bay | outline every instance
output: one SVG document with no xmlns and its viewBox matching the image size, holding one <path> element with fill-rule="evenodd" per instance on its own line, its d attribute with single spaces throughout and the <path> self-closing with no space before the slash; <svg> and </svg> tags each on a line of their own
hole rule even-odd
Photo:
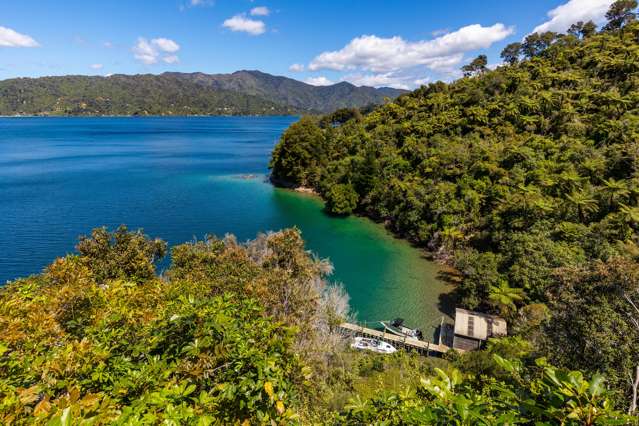
<svg viewBox="0 0 639 426">
<path fill-rule="evenodd" d="M 78 236 L 103 225 L 113 228 L 124 223 L 132 229 L 143 228 L 150 236 L 162 238 L 172 245 L 210 234 L 220 236 L 233 232 L 241 241 L 253 238 L 258 233 L 297 225 L 302 232 L 308 248 L 320 257 L 329 258 L 336 268 L 331 280 L 343 283 L 351 298 L 351 305 L 359 320 L 373 322 L 399 316 L 429 332 L 442 316 L 441 296 L 451 289 L 438 278 L 439 266 L 423 258 L 421 251 L 392 236 L 381 226 L 361 217 L 336 218 L 323 214 L 323 202 L 315 197 L 273 187 L 266 180 L 269 155 L 281 134 L 297 117 L 204 117 L 0 118 L 0 283 L 40 271 L 56 257 L 73 252 Z"/>
</svg>

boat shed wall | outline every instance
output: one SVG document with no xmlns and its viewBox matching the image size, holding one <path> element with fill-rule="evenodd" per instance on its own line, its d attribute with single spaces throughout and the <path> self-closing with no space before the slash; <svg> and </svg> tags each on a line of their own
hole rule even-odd
<svg viewBox="0 0 639 426">
<path fill-rule="evenodd" d="M 507 324 L 505 320 L 497 316 L 457 308 L 455 318 L 455 335 L 463 336 L 481 340 L 486 340 L 490 337 L 497 337 L 507 335 Z"/>
</svg>

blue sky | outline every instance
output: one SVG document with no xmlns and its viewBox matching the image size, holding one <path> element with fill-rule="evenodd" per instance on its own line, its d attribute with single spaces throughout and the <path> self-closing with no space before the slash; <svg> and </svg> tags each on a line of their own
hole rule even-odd
<svg viewBox="0 0 639 426">
<path fill-rule="evenodd" d="M 564 31 L 571 22 L 592 19 L 599 23 L 612 0 L 546 0 L 524 1 L 469 0 L 465 1 L 397 0 L 330 0 L 314 1 L 288 0 L 21 0 L 0 2 L 0 79 L 30 76 L 77 74 L 107 75 L 115 73 L 160 73 L 165 71 L 225 73 L 243 69 L 256 69 L 317 84 L 346 81 L 359 85 L 388 86 L 412 88 L 422 83 L 439 79 L 449 80 L 457 77 L 459 67 L 480 53 L 488 54 L 489 64 L 499 64 L 499 51 L 507 44 L 518 40 L 536 29 Z"/>
</svg>

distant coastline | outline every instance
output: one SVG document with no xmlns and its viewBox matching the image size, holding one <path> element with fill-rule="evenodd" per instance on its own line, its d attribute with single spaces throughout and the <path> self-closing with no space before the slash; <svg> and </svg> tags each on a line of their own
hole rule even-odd
<svg viewBox="0 0 639 426">
<path fill-rule="evenodd" d="M 36 114 L 26 115 L 22 114 L 10 115 L 0 115 L 0 118 L 166 118 L 170 117 L 179 118 L 188 118 L 192 117 L 196 118 L 219 117 L 298 117 L 301 115 L 296 113 L 292 113 L 290 114 L 194 114 L 188 115 L 166 114 L 143 115 L 137 114 L 121 115 L 97 114 L 93 115 L 85 114 L 68 115 L 52 114 Z"/>
<path fill-rule="evenodd" d="M 328 113 L 341 108 L 369 108 L 395 98 L 406 92 L 398 89 L 357 86 L 344 82 L 326 86 L 316 86 L 282 76 L 276 76 L 258 71 L 239 71 L 230 74 L 177 73 L 123 75 L 119 74 L 108 77 L 79 75 L 9 79 L 0 81 L 0 115 L 9 117 L 18 116 L 232 116 L 267 116 Z"/>
</svg>

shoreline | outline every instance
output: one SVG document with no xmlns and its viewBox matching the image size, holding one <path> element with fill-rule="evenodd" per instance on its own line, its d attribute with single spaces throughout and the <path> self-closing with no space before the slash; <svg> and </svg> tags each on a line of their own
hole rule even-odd
<svg viewBox="0 0 639 426">
<path fill-rule="evenodd" d="M 428 245 L 422 245 L 396 232 L 390 228 L 390 219 L 381 219 L 357 212 L 353 212 L 352 216 L 368 220 L 383 227 L 386 232 L 394 238 L 406 242 L 416 249 L 423 253 L 425 260 L 431 261 L 437 263 L 441 268 L 445 268 L 448 272 L 454 275 L 458 273 L 457 269 L 451 264 L 452 254 L 447 252 L 441 248 L 435 250 L 428 248 Z M 311 196 L 316 197 L 325 203 L 324 198 L 313 188 L 294 184 L 278 179 L 273 178 L 272 175 L 268 175 L 266 181 L 270 182 L 274 187 L 284 189 Z"/>
<path fill-rule="evenodd" d="M 455 286 L 458 281 L 460 276 L 458 271 L 451 262 L 453 255 L 440 247 L 436 249 L 429 248 L 429 245 L 423 245 L 400 234 L 391 229 L 390 225 L 391 221 L 388 219 L 379 219 L 356 211 L 351 214 L 356 217 L 368 220 L 383 227 L 386 232 L 395 239 L 406 242 L 422 253 L 425 260 L 437 263 L 450 277 L 454 276 Z M 281 180 L 273 178 L 272 175 L 268 175 L 266 180 L 276 187 L 315 197 L 325 202 L 324 198 L 313 188 L 297 185 Z"/>
<path fill-rule="evenodd" d="M 0 118 L 13 118 L 17 119 L 22 118 L 188 118 L 195 117 L 193 118 L 222 117 L 226 118 L 233 117 L 299 117 L 299 114 L 197 114 L 179 115 L 175 114 L 155 115 L 97 115 L 67 115 L 45 114 L 34 114 L 30 115 L 18 114 L 13 115 L 0 115 Z"/>
</svg>

